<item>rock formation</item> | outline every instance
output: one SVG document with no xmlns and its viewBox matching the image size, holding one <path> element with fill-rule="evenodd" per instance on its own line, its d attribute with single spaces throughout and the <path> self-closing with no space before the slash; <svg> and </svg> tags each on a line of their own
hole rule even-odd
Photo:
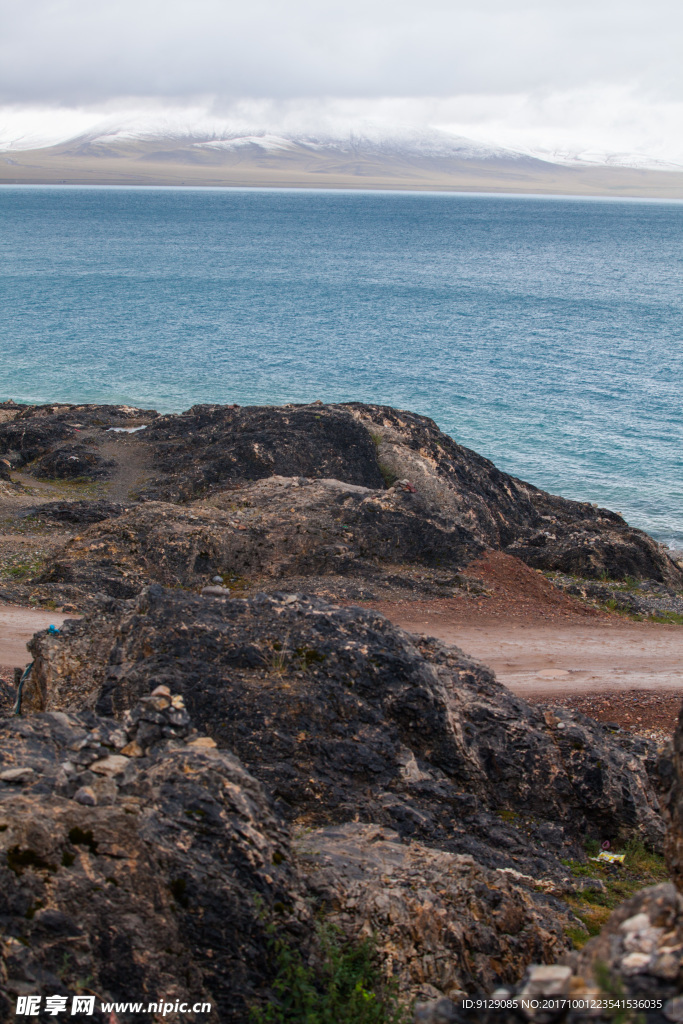
<svg viewBox="0 0 683 1024">
<path fill-rule="evenodd" d="M 0 911 L 1 922 L 0 1019 L 14 1019 L 14 1000 L 22 994 L 67 995 L 82 992 L 97 995 L 95 1021 L 111 1020 L 99 1011 L 100 1000 L 207 1002 L 213 1012 L 183 1017 L 198 1021 L 245 1022 L 249 1006 L 266 987 L 271 974 L 265 912 L 280 913 L 280 929 L 290 928 L 296 941 L 309 912 L 303 903 L 287 833 L 262 788 L 233 756 L 192 730 L 180 698 L 162 690 L 145 698 L 121 721 L 60 712 L 0 722 Z"/>
<path fill-rule="evenodd" d="M 147 511 L 133 508 L 121 524 L 89 528 L 74 546 L 65 549 L 36 581 L 56 598 L 86 605 L 96 591 L 128 597 L 151 581 L 184 586 L 208 585 L 211 572 L 282 577 L 310 573 L 382 572 L 385 563 L 462 568 L 486 547 L 507 551 L 534 567 L 589 577 L 650 579 L 669 588 L 683 588 L 683 570 L 646 534 L 630 527 L 617 513 L 551 495 L 499 471 L 491 462 L 456 443 L 427 418 L 385 407 L 356 404 L 320 405 L 253 408 L 198 406 L 183 414 L 166 416 L 126 407 L 68 406 L 12 407 L 0 425 L 0 453 L 9 465 L 36 474 L 88 478 L 119 473 L 118 460 L 107 455 L 115 430 L 136 432 L 126 436 L 148 468 L 133 497 L 154 505 Z M 155 549 L 186 544 L 177 556 L 187 564 L 159 564 Z M 245 537 L 226 539 L 222 534 L 246 526 Z M 196 552 L 187 526 L 195 514 Z"/>
<path fill-rule="evenodd" d="M 405 633 L 371 610 L 338 607 L 289 584 L 326 576 L 370 583 L 403 578 L 411 565 L 423 567 L 435 586 L 468 587 L 467 565 L 485 550 L 500 549 L 535 567 L 596 579 L 640 579 L 662 600 L 683 587 L 683 571 L 660 546 L 614 513 L 550 495 L 503 472 L 446 436 L 429 419 L 379 406 L 316 404 L 275 409 L 199 406 L 175 417 L 117 406 L 1 407 L 0 463 L 20 527 L 29 522 L 56 538 L 30 579 L 2 583 L 11 598 L 71 601 L 87 614 L 31 641 L 34 663 L 23 684 L 20 717 L 0 718 L 0 1016 L 12 1017 L 17 995 L 92 992 L 101 1000 L 170 998 L 211 1003 L 212 1012 L 169 1019 L 247 1024 L 251 1007 L 273 999 L 273 934 L 315 963 L 317 913 L 353 940 L 374 933 L 383 972 L 396 980 L 402 997 L 420 1000 L 415 1019 L 431 1024 L 527 1020 L 520 1009 L 489 1015 L 461 1005 L 462 993 L 524 995 L 625 993 L 660 998 L 665 1008 L 646 1017 L 653 1024 L 682 1022 L 683 898 L 671 884 L 644 891 L 616 911 L 603 932 L 578 953 L 571 952 L 567 931 L 582 927 L 565 899 L 601 883 L 572 875 L 565 861 L 583 857 L 586 838 L 618 842 L 635 837 L 661 850 L 668 815 L 667 855 L 675 883 L 683 884 L 683 721 L 672 760 L 660 761 L 654 745 L 564 709 L 542 710 L 515 697 L 458 648 Z M 42 501 L 31 490 L 74 473 L 97 497 Z M 15 693 L 2 684 L 0 711 L 9 717 Z M 581 1010 L 561 1011 L 569 1022 L 583 1020 Z"/>
</svg>

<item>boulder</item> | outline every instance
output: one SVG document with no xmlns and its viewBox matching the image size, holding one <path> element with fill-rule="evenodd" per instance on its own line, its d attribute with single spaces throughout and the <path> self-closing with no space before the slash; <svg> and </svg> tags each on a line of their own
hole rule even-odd
<svg viewBox="0 0 683 1024">
<path fill-rule="evenodd" d="M 0 918 L 1 922 L 0 1019 L 13 1020 L 16 998 L 23 994 L 68 995 L 85 992 L 97 994 L 95 1020 L 103 1024 L 113 1018 L 100 1012 L 100 1001 L 174 1001 L 211 1004 L 211 1010 L 191 1017 L 196 1021 L 247 1024 L 250 1005 L 266 996 L 273 969 L 269 951 L 268 916 L 275 915 L 281 933 L 300 943 L 308 916 L 286 832 L 262 787 L 229 752 L 220 750 L 192 729 L 181 699 L 162 689 L 139 704 L 120 722 L 82 714 L 55 713 L 0 721 Z M 125 1015 L 121 1022 L 142 1018 Z"/>
<path fill-rule="evenodd" d="M 40 478 L 61 479 L 77 479 L 84 478 L 96 480 L 108 477 L 116 466 L 116 462 L 104 458 L 98 453 L 87 448 L 81 444 L 74 444 L 57 447 L 39 458 L 31 465 L 30 470 L 33 475 Z"/>
<path fill-rule="evenodd" d="M 24 710 L 72 710 L 94 706 L 100 714 L 120 716 L 161 683 L 183 695 L 194 721 L 222 746 L 232 750 L 275 797 L 288 820 L 321 826 L 363 819 L 455 852 L 473 854 L 484 866 L 509 867 L 534 877 L 566 878 L 558 858 L 577 853 L 587 834 L 602 839 L 638 834 L 648 843 L 661 846 L 663 827 L 651 779 L 656 769 L 656 748 L 646 741 L 610 732 L 596 722 L 562 709 L 545 713 L 509 693 L 488 670 L 455 648 L 404 633 L 378 614 L 356 608 L 340 608 L 297 595 L 262 595 L 246 600 L 209 595 L 195 596 L 153 585 L 133 601 L 111 601 L 79 622 L 65 622 L 60 634 L 38 633 L 30 645 L 36 662 L 24 688 Z"/>
<path fill-rule="evenodd" d="M 553 959 L 567 948 L 564 930 L 575 923 L 571 912 L 556 899 L 542 899 L 507 871 L 485 869 L 469 855 L 452 854 L 416 841 L 406 842 L 393 830 L 373 824 L 352 823 L 304 832 L 294 843 L 308 891 L 318 904 L 327 908 L 326 921 L 355 938 L 374 935 L 387 972 L 395 978 L 405 1002 L 442 995 L 454 999 L 481 986 L 516 982 L 530 962 Z"/>
</svg>

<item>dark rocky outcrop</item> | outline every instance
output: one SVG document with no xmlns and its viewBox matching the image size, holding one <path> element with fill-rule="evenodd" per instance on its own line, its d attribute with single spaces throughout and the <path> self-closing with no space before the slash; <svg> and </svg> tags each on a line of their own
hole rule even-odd
<svg viewBox="0 0 683 1024">
<path fill-rule="evenodd" d="M 213 489 L 235 482 L 260 479 L 274 475 L 324 477 L 372 488 L 382 488 L 383 482 L 375 445 L 368 431 L 343 407 L 321 406 L 264 407 L 196 406 L 181 415 L 161 417 L 152 426 L 145 440 L 155 445 L 155 465 L 160 474 L 155 483 L 147 488 L 147 496 L 173 501 L 191 499 Z"/>
<path fill-rule="evenodd" d="M 102 592 L 115 597 L 132 597 L 150 581 L 197 590 L 207 585 L 217 573 L 227 580 L 236 577 L 253 580 L 319 573 L 378 574 L 377 565 L 409 563 L 457 568 L 484 550 L 472 535 L 425 505 L 418 495 L 398 489 L 374 490 L 334 480 L 272 477 L 231 491 L 217 493 L 209 502 L 183 506 L 158 502 L 145 502 L 118 517 L 88 529 L 53 559 L 38 583 L 68 585 L 81 596 Z"/>
<path fill-rule="evenodd" d="M 65 625 L 61 635 L 39 634 L 30 645 L 36 661 L 24 691 L 25 710 L 96 708 L 99 713 L 120 716 L 160 682 L 183 695 L 193 719 L 222 746 L 233 751 L 268 788 L 289 820 L 324 825 L 358 820 L 382 824 L 457 852 L 471 853 L 487 866 L 509 866 L 533 875 L 564 876 L 556 856 L 576 850 L 588 833 L 600 839 L 639 832 L 647 842 L 660 845 L 663 829 L 648 772 L 654 772 L 654 749 L 644 741 L 613 734 L 589 719 L 563 711 L 544 713 L 512 695 L 484 668 L 454 649 L 401 632 L 380 615 L 359 609 L 343 609 L 294 595 L 262 595 L 246 600 L 193 596 L 152 586 L 133 602 L 110 602 L 101 613 Z"/>
<path fill-rule="evenodd" d="M 64 442 L 76 443 L 82 431 L 134 426 L 140 423 L 150 423 L 160 414 L 153 410 L 142 410 L 126 406 L 56 404 L 36 406 L 20 406 L 13 403 L 3 403 L 1 409 L 5 414 L 0 420 L 0 455 L 9 460 L 12 468 L 20 468 L 50 453 L 57 455 Z"/>
<path fill-rule="evenodd" d="M 590 578 L 631 576 L 669 582 L 683 588 L 683 572 L 660 546 L 644 533 L 629 527 L 619 514 L 586 503 L 571 501 L 548 493 L 498 470 L 489 460 L 461 446 L 440 431 L 432 419 L 384 407 L 356 405 L 348 406 L 377 438 L 379 458 L 386 472 L 410 479 L 419 492 L 428 496 L 462 525 L 470 529 L 486 546 L 503 549 L 537 568 L 578 574 Z"/>
<path fill-rule="evenodd" d="M 103 1024 L 115 1018 L 100 1011 L 101 1000 L 212 1003 L 212 1013 L 170 1015 L 176 1021 L 247 1022 L 249 1005 L 266 991 L 271 972 L 266 925 L 269 913 L 278 916 L 280 933 L 299 941 L 307 915 L 287 833 L 262 788 L 233 756 L 192 730 L 180 698 L 162 692 L 146 699 L 119 723 L 87 714 L 56 713 L 0 722 L 0 1019 L 14 1019 L 14 1001 L 19 994 L 68 995 L 83 991 L 97 995 L 95 1019 Z M 117 1015 L 119 1022 L 161 1019 L 146 1013 Z M 40 1023 L 55 1019 L 43 1012 Z"/>
<path fill-rule="evenodd" d="M 128 510 L 128 506 L 116 502 L 93 499 L 93 500 L 56 501 L 28 507 L 22 509 L 20 514 L 22 518 L 32 518 L 60 523 L 79 525 L 88 525 L 121 515 Z"/>
<path fill-rule="evenodd" d="M 94 480 L 104 478 L 110 475 L 116 464 L 113 460 L 105 459 L 95 451 L 90 450 L 81 444 L 72 444 L 63 446 L 42 456 L 35 461 L 31 468 L 32 474 L 38 478 L 65 479 L 90 479 Z"/>
<path fill-rule="evenodd" d="M 485 669 L 454 648 L 403 633 L 377 614 L 293 595 L 264 595 L 247 600 L 197 596 L 152 586 L 133 601 L 104 601 L 97 612 L 32 641 L 35 664 L 25 685 L 23 711 L 30 717 L 3 723 L 0 816 L 9 800 L 3 842 L 13 902 L 9 908 L 12 982 L 54 987 L 56 939 L 40 931 L 43 911 L 57 912 L 74 945 L 74 970 L 94 972 L 97 992 L 152 991 L 177 971 L 174 991 L 200 993 L 219 1006 L 219 1020 L 246 1022 L 246 1002 L 266 998 L 272 972 L 263 917 L 245 902 L 247 892 L 257 893 L 302 948 L 314 941 L 310 916 L 318 907 L 349 936 L 377 933 L 379 953 L 406 997 L 449 997 L 516 981 L 530 962 L 554 961 L 567 949 L 566 928 L 578 925 L 562 898 L 584 884 L 569 876 L 562 858 L 577 855 L 585 837 L 638 835 L 657 845 L 663 829 L 652 784 L 657 762 L 653 747 L 561 710 L 541 712 L 513 696 Z M 94 878 L 99 890 L 91 910 L 108 922 L 109 949 L 122 943 L 116 970 L 108 966 L 88 914 L 78 923 L 75 914 Z M 116 925 L 114 914 L 145 917 L 142 927 Z M 209 738 L 192 733 L 189 715 Z M 59 980 L 68 990 L 76 974 Z"/>
<path fill-rule="evenodd" d="M 473 556 L 484 547 L 504 550 L 536 568 L 573 574 L 590 579 L 650 579 L 677 590 L 683 589 L 683 569 L 645 533 L 632 528 L 615 512 L 554 496 L 498 470 L 490 461 L 457 444 L 428 418 L 386 407 L 357 404 L 320 405 L 268 407 L 197 406 L 183 414 L 165 416 L 125 407 L 69 406 L 27 407 L 0 425 L 0 452 L 15 468 L 30 463 L 36 472 L 94 474 L 113 470 L 98 462 L 97 446 L 113 424 L 146 425 L 148 429 L 132 436 L 149 457 L 151 477 L 139 487 L 139 497 L 178 504 L 192 502 L 224 492 L 241 491 L 254 482 L 276 477 L 334 480 L 374 491 L 374 521 L 363 517 L 355 523 L 360 543 L 374 560 L 403 557 L 434 564 L 435 542 L 448 534 L 441 556 L 452 561 Z M 394 544 L 396 503 L 376 497 L 396 481 L 401 493 L 413 496 L 413 526 L 425 536 Z M 319 520 L 319 497 L 309 491 L 312 503 L 298 512 Z M 251 492 L 268 516 L 271 494 L 267 488 Z M 338 562 L 330 551 L 325 571 L 333 571 Z M 90 469 L 74 460 L 92 461 Z"/>
</svg>

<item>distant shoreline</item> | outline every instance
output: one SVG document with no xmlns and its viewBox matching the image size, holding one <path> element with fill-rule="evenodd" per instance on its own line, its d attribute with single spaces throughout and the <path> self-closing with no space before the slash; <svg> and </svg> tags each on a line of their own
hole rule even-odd
<svg viewBox="0 0 683 1024">
<path fill-rule="evenodd" d="M 119 155 L 79 155 L 61 151 L 56 148 L 0 154 L 0 185 L 38 185 L 244 188 L 465 193 L 583 197 L 626 199 L 683 200 L 683 172 L 648 170 L 620 167 L 575 167 L 534 161 L 528 165 L 503 162 L 463 161 L 436 168 L 407 163 L 385 168 L 375 162 L 352 167 L 289 165 L 271 161 L 244 160 L 232 162 L 190 163 L 181 158 L 157 159 L 125 152 Z"/>
<path fill-rule="evenodd" d="M 366 193 L 393 195 L 416 195 L 489 197 L 494 198 L 560 200 L 580 201 L 679 204 L 683 203 L 683 195 L 674 197 L 664 196 L 596 194 L 589 193 L 545 192 L 497 190 L 491 189 L 484 191 L 473 188 L 446 188 L 369 186 L 365 184 L 354 187 L 346 185 L 274 185 L 226 184 L 171 184 L 156 182 L 132 183 L 59 181 L 10 181 L 0 180 L 0 189 L 22 188 L 107 189 L 190 191 L 280 192 L 353 193 Z"/>
</svg>

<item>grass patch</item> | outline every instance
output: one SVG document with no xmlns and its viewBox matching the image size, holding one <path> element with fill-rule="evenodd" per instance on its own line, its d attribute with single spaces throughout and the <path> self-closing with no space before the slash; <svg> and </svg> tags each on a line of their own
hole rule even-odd
<svg viewBox="0 0 683 1024">
<path fill-rule="evenodd" d="M 16 582 L 20 582 L 30 579 L 39 574 L 45 563 L 45 558 L 42 554 L 20 552 L 8 556 L 0 562 L 0 579 Z"/>
<path fill-rule="evenodd" d="M 398 478 L 397 474 L 385 464 L 380 462 L 379 467 L 382 476 L 386 487 L 388 489 L 393 485 Z"/>
<path fill-rule="evenodd" d="M 623 865 L 612 865 L 590 861 L 563 861 L 575 878 L 590 878 L 603 882 L 604 890 L 590 889 L 567 896 L 565 900 L 588 931 L 575 927 L 567 930 L 567 935 L 572 941 L 575 948 L 579 949 L 593 936 L 599 933 L 615 907 L 632 896 L 643 888 L 669 880 L 668 871 L 663 857 L 647 848 L 640 839 L 634 838 L 627 842 L 619 852 L 626 854 Z M 586 843 L 588 856 L 597 856 L 597 842 Z"/>
<path fill-rule="evenodd" d="M 266 1007 L 252 1007 L 251 1015 L 252 1024 L 407 1024 L 410 1010 L 399 1003 L 395 987 L 384 979 L 380 969 L 374 943 L 369 938 L 357 943 L 346 940 L 339 930 L 327 924 L 318 924 L 316 930 L 320 958 L 315 967 L 305 963 L 299 950 L 290 946 L 283 938 L 277 938 L 275 925 L 270 926 L 272 953 L 277 973 L 272 984 L 273 997 Z"/>
<path fill-rule="evenodd" d="M 683 624 L 683 614 L 672 612 L 661 612 L 649 616 L 650 620 L 655 622 L 669 624 Z"/>
</svg>

